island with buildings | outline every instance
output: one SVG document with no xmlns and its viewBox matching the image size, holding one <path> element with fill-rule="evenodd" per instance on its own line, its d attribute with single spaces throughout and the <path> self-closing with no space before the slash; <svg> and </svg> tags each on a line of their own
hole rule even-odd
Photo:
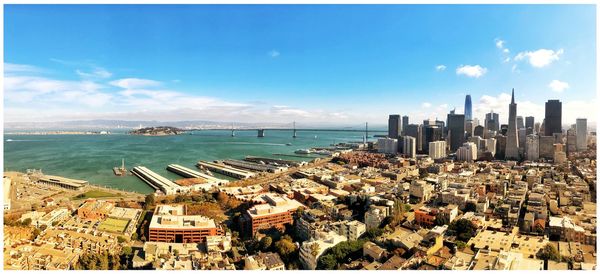
<svg viewBox="0 0 600 274">
<path fill-rule="evenodd" d="M 160 126 L 156 127 L 150 127 L 142 128 L 130 131 L 130 134 L 133 135 L 156 136 L 160 136 L 175 135 L 181 134 L 185 131 L 183 130 L 178 128 L 166 126 Z"/>
</svg>

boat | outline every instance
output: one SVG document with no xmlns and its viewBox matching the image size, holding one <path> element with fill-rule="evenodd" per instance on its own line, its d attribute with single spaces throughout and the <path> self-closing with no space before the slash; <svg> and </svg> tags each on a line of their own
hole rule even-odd
<svg viewBox="0 0 600 274">
<path fill-rule="evenodd" d="M 297 150 L 293 153 L 300 154 L 310 154 L 311 152 L 311 150 L 309 149 L 299 149 Z"/>
<path fill-rule="evenodd" d="M 292 146 L 292 144 L 290 143 L 286 143 L 286 146 Z"/>
<path fill-rule="evenodd" d="M 5 141 L 9 142 L 14 141 L 12 139 L 8 139 Z"/>
</svg>

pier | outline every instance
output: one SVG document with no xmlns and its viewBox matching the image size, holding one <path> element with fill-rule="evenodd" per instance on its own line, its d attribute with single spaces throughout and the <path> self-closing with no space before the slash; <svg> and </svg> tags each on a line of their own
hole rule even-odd
<svg viewBox="0 0 600 274">
<path fill-rule="evenodd" d="M 244 179 L 255 176 L 256 174 L 252 172 L 247 171 L 236 168 L 222 164 L 206 162 L 207 161 L 199 161 L 197 164 L 198 167 L 205 168 L 211 171 L 213 171 L 231 177 L 240 179 Z"/>
<path fill-rule="evenodd" d="M 176 184 L 170 180 L 154 172 L 143 166 L 137 166 L 132 169 L 132 173 L 152 187 L 157 190 L 159 190 L 168 195 L 177 193 L 181 190 L 179 185 Z"/>
<path fill-rule="evenodd" d="M 175 164 L 171 164 L 167 166 L 167 170 L 187 178 L 201 178 L 206 180 L 209 182 L 225 183 L 229 181 L 224 179 L 220 179 L 188 168 Z"/>
<path fill-rule="evenodd" d="M 264 163 L 274 165 L 280 165 L 296 167 L 306 164 L 306 162 L 300 162 L 289 160 L 278 159 L 272 158 L 263 157 L 251 156 L 246 156 L 244 160 L 246 161 L 258 163 Z"/>
<path fill-rule="evenodd" d="M 222 161 L 224 164 L 237 168 L 239 168 L 256 171 L 263 172 L 269 172 L 274 173 L 281 172 L 287 170 L 287 168 L 285 167 L 276 166 L 260 163 L 250 162 L 230 159 Z"/>
</svg>

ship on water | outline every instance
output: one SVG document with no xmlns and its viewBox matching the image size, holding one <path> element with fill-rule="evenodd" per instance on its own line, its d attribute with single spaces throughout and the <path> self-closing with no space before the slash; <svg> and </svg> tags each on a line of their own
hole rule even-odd
<svg viewBox="0 0 600 274">
<path fill-rule="evenodd" d="M 125 168 L 124 159 L 123 157 L 121 167 L 113 167 L 113 171 L 116 176 L 126 176 L 127 174 L 127 169 Z"/>
</svg>

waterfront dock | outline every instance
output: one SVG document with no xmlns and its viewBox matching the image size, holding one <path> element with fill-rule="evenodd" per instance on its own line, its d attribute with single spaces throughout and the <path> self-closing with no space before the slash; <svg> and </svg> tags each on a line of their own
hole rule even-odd
<svg viewBox="0 0 600 274">
<path fill-rule="evenodd" d="M 207 169 L 211 171 L 226 175 L 227 176 L 240 179 L 245 179 L 257 175 L 253 172 L 240 169 L 223 164 L 207 162 L 208 161 L 199 161 L 197 164 L 198 167 Z"/>
<path fill-rule="evenodd" d="M 278 159 L 265 157 L 250 156 L 246 156 L 244 160 L 246 161 L 258 163 L 264 163 L 272 165 L 280 165 L 294 167 L 302 166 L 303 165 L 307 163 L 305 162 L 300 162 L 289 160 Z"/>
<path fill-rule="evenodd" d="M 208 182 L 212 182 L 223 183 L 228 182 L 228 181 L 224 179 L 220 179 L 201 172 L 184 167 L 180 165 L 175 164 L 171 164 L 167 166 L 167 170 L 187 178 L 201 178 L 207 180 Z"/>
<path fill-rule="evenodd" d="M 159 190 L 168 195 L 175 194 L 181 190 L 179 185 L 164 177 L 158 174 L 143 166 L 137 166 L 132 169 L 132 173 L 152 187 L 157 190 Z"/>
<path fill-rule="evenodd" d="M 260 163 L 259 163 L 229 159 L 223 161 L 224 164 L 237 168 L 255 171 L 262 172 L 269 172 L 274 173 L 281 172 L 287 170 L 287 168 L 282 166 L 276 166 Z"/>
<path fill-rule="evenodd" d="M 271 155 L 278 156 L 294 157 L 299 158 L 306 158 L 310 159 L 319 158 L 319 156 L 315 155 L 306 155 L 290 154 L 278 153 L 274 153 Z"/>
</svg>

